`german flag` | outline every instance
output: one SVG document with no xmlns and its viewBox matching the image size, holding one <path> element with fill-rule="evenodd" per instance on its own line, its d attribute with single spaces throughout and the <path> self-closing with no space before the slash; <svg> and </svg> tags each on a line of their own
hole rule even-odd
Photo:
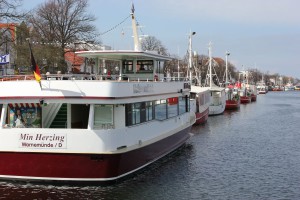
<svg viewBox="0 0 300 200">
<path fill-rule="evenodd" d="M 30 47 L 31 56 L 32 70 L 34 74 L 36 81 L 40 83 L 41 79 L 41 76 L 39 68 L 35 61 L 31 48 Z"/>
</svg>

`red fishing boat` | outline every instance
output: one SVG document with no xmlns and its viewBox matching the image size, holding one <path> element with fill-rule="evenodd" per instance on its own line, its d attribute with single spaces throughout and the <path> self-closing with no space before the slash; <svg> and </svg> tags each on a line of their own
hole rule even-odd
<svg viewBox="0 0 300 200">
<path fill-rule="evenodd" d="M 228 57 L 230 54 L 227 50 L 226 55 L 226 61 L 225 80 L 225 84 L 226 90 L 225 88 L 226 98 L 226 102 L 225 109 L 228 110 L 238 109 L 240 106 L 240 99 L 239 94 L 236 86 L 232 84 L 229 84 L 228 75 L 229 71 L 228 70 Z"/>
<path fill-rule="evenodd" d="M 250 92 L 251 100 L 251 102 L 255 102 L 257 98 L 257 89 L 255 85 L 250 85 L 247 87 L 249 92 Z"/>
<path fill-rule="evenodd" d="M 225 109 L 227 110 L 231 110 L 238 109 L 240 106 L 240 97 L 238 93 L 238 90 L 231 85 L 230 85 L 226 88 L 225 93 L 226 91 L 226 104 Z"/>
<path fill-rule="evenodd" d="M 251 95 L 249 91 L 248 92 L 246 88 L 242 88 L 239 90 L 240 98 L 240 102 L 243 103 L 251 103 Z"/>
<path fill-rule="evenodd" d="M 256 101 L 257 97 L 258 96 L 252 93 L 251 96 L 251 102 L 252 102 Z"/>
</svg>

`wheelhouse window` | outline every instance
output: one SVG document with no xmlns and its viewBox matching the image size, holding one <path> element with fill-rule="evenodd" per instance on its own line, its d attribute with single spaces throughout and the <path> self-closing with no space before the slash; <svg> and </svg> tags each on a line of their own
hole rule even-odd
<svg viewBox="0 0 300 200">
<path fill-rule="evenodd" d="M 148 72 L 153 72 L 154 67 L 153 62 L 153 60 L 138 60 L 137 63 L 137 72 L 141 72 L 139 73 L 145 72 L 143 73 Z"/>
<path fill-rule="evenodd" d="M 95 105 L 94 108 L 94 129 L 109 129 L 113 128 L 114 125 L 113 120 L 113 105 Z"/>
<path fill-rule="evenodd" d="M 7 123 L 9 127 L 16 128 L 40 128 L 41 126 L 41 109 L 40 104 L 30 103 L 21 103 L 19 104 L 9 104 L 8 108 Z"/>
<path fill-rule="evenodd" d="M 124 68 L 126 72 L 133 72 L 133 61 L 131 60 L 124 60 L 123 63 L 123 68 Z"/>
</svg>

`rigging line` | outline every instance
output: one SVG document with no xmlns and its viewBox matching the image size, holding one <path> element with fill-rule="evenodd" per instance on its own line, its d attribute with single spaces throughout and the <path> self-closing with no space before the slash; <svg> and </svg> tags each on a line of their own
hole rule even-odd
<svg viewBox="0 0 300 200">
<path fill-rule="evenodd" d="M 106 31 L 99 34 L 97 35 L 100 36 L 101 36 L 115 29 L 122 24 L 130 17 L 131 17 L 131 14 L 128 16 L 122 21 L 113 27 Z"/>
<path fill-rule="evenodd" d="M 140 29 L 142 35 L 144 35 L 143 31 L 141 26 L 139 26 L 139 30 Z M 136 21 L 138 25 L 140 25 L 140 24 L 137 19 L 136 17 Z"/>
</svg>

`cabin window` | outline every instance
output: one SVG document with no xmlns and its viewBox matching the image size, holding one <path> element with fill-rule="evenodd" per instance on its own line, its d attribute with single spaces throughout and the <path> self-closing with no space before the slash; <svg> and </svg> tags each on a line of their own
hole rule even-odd
<svg viewBox="0 0 300 200">
<path fill-rule="evenodd" d="M 72 104 L 71 107 L 71 128 L 74 129 L 87 129 L 89 116 L 90 105 L 88 104 Z"/>
<path fill-rule="evenodd" d="M 196 93 L 190 93 L 190 98 L 192 99 L 196 99 L 197 96 Z"/>
<path fill-rule="evenodd" d="M 8 108 L 7 123 L 10 127 L 17 128 L 40 128 L 41 126 L 41 109 L 40 104 L 30 103 L 21 103 L 19 104 L 9 104 Z"/>
<path fill-rule="evenodd" d="M 155 118 L 159 120 L 162 120 L 167 119 L 167 100 L 163 99 L 164 100 L 157 100 L 155 103 Z"/>
<path fill-rule="evenodd" d="M 133 104 L 132 105 L 132 122 L 133 124 L 137 124 L 141 123 L 141 103 L 135 103 Z"/>
<path fill-rule="evenodd" d="M 123 67 L 125 70 L 125 72 L 133 72 L 133 62 L 131 59 L 130 61 L 126 60 L 124 61 L 123 62 Z"/>
<path fill-rule="evenodd" d="M 131 126 L 133 124 L 132 121 L 132 104 L 126 104 L 125 107 L 125 114 L 126 112 L 125 116 L 125 120 L 126 126 Z"/>
<path fill-rule="evenodd" d="M 113 105 L 95 105 L 94 108 L 94 129 L 109 129 L 113 128 L 114 125 L 113 120 Z"/>
<path fill-rule="evenodd" d="M 151 60 L 141 60 L 137 61 L 137 72 L 145 73 L 146 72 L 153 72 L 154 67 L 153 66 L 153 61 Z"/>
<path fill-rule="evenodd" d="M 153 120 L 154 118 L 154 109 L 153 102 L 146 102 L 146 112 L 147 116 L 145 117 L 147 117 L 147 121 Z"/>
<path fill-rule="evenodd" d="M 126 112 L 125 116 L 126 126 L 130 126 L 142 123 L 156 119 L 159 120 L 164 120 L 170 118 L 189 111 L 189 100 L 188 96 L 184 97 L 174 97 L 166 99 L 163 99 L 155 101 L 141 102 L 136 103 L 128 104 L 125 105 L 125 112 Z M 181 105 L 182 109 L 181 113 L 179 112 L 179 108 Z"/>
<path fill-rule="evenodd" d="M 205 103 L 211 102 L 210 101 L 210 97 L 209 93 L 206 93 L 205 98 Z"/>
<path fill-rule="evenodd" d="M 140 102 L 138 103 L 126 104 L 125 108 L 126 114 L 126 119 L 125 117 L 126 122 L 126 126 L 129 126 L 142 123 L 153 120 L 154 118 L 154 111 L 153 102 Z"/>
<path fill-rule="evenodd" d="M 168 113 L 168 118 L 170 118 L 178 115 L 178 97 L 171 97 L 173 98 L 169 98 L 167 99 L 168 103 L 168 109 L 167 107 Z"/>
<path fill-rule="evenodd" d="M 182 114 L 189 111 L 190 106 L 189 101 L 189 97 L 187 96 L 183 97 L 179 97 L 178 99 L 179 109 L 179 114 Z"/>
<path fill-rule="evenodd" d="M 204 104 L 205 100 L 205 94 L 201 94 L 200 93 L 199 98 L 200 105 L 204 105 L 205 103 Z"/>
<path fill-rule="evenodd" d="M 126 112 L 126 126 L 129 126 L 146 122 L 147 121 L 152 120 L 152 102 L 138 102 L 140 103 L 127 104 L 125 108 Z"/>
</svg>

